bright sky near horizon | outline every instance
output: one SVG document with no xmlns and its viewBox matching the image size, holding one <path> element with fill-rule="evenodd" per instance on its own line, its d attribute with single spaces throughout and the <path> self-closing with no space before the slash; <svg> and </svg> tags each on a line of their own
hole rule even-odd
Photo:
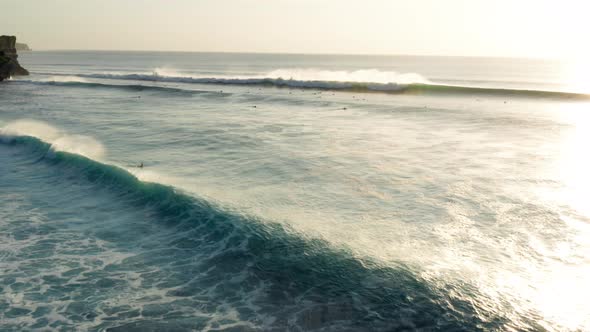
<svg viewBox="0 0 590 332">
<path fill-rule="evenodd" d="M 167 0 L 17 0 L 0 0 L 1 13 L 0 34 L 17 35 L 19 41 L 28 43 L 33 49 L 148 50 L 193 51 L 304 53 L 457 55 L 579 58 L 590 57 L 590 47 L 587 40 L 590 33 L 589 5 L 587 0 L 402 0 Z"/>
</svg>

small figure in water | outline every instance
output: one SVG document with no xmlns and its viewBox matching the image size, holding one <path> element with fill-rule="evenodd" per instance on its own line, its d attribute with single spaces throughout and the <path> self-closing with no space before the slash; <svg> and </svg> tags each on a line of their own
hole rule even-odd
<svg viewBox="0 0 590 332">
<path fill-rule="evenodd" d="M 140 164 L 129 164 L 128 167 L 137 168 L 142 168 L 144 167 L 144 163 L 142 162 L 138 163 Z"/>
</svg>

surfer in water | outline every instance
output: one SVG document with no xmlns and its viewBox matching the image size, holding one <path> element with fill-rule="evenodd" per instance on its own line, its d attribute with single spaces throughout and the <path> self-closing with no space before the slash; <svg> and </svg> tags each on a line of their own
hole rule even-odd
<svg viewBox="0 0 590 332">
<path fill-rule="evenodd" d="M 143 168 L 144 166 L 143 162 L 139 162 L 141 163 L 136 167 L 140 168 Z"/>
</svg>

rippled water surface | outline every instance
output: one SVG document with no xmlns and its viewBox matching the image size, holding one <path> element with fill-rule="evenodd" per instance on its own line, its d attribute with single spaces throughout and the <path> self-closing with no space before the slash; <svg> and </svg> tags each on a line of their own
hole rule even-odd
<svg viewBox="0 0 590 332">
<path fill-rule="evenodd" d="M 33 75 L 0 83 L 0 330 L 217 331 L 432 331 L 514 330 L 523 331 L 578 331 L 590 329 L 590 310 L 586 309 L 590 291 L 590 255 L 589 160 L 584 151 L 590 138 L 590 97 L 566 79 L 559 63 L 536 60 L 447 58 L 77 52 L 32 52 L 19 58 Z"/>
</svg>

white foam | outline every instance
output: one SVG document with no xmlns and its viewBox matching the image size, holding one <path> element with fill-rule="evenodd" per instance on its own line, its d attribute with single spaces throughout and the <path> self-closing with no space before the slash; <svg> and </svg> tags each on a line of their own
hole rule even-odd
<svg viewBox="0 0 590 332">
<path fill-rule="evenodd" d="M 155 69 L 154 68 L 153 75 L 154 75 L 162 77 L 181 77 L 188 78 L 192 77 L 192 76 L 188 74 L 184 74 L 179 71 L 176 70 L 168 67 L 159 67 Z"/>
<path fill-rule="evenodd" d="M 71 82 L 76 82 L 85 83 L 88 81 L 82 77 L 78 76 L 61 76 L 57 75 L 59 76 L 53 76 L 46 78 L 41 79 L 40 81 L 43 82 L 66 82 L 64 83 Z"/>
<path fill-rule="evenodd" d="M 370 83 L 391 84 L 402 84 L 425 83 L 429 82 L 423 77 L 416 73 L 399 73 L 391 71 L 381 71 L 376 69 L 372 69 L 349 71 L 337 71 L 308 69 L 279 69 L 268 73 L 265 77 L 277 79 L 304 81 L 344 82 Z"/>
<path fill-rule="evenodd" d="M 76 135 L 70 136 L 66 135 L 59 138 L 52 142 L 51 149 L 53 151 L 61 151 L 78 154 L 92 159 L 99 160 L 103 158 L 105 154 L 105 149 L 102 144 L 93 138 L 88 136 Z"/>
<path fill-rule="evenodd" d="M 0 129 L 0 139 L 11 139 L 15 136 L 29 136 L 38 138 L 50 144 L 52 146 L 47 156 L 52 157 L 56 151 L 60 151 L 78 154 L 92 159 L 99 160 L 103 158 L 105 154 L 105 149 L 102 144 L 92 137 L 81 135 L 70 135 L 50 125 L 40 121 L 27 119 L 23 119 L 9 123 Z"/>
<path fill-rule="evenodd" d="M 19 120 L 9 123 L 0 129 L 0 135 L 5 136 L 29 136 L 36 137 L 47 142 L 51 142 L 61 136 L 61 133 L 55 128 L 43 122 L 34 120 L 24 119 L 23 120 Z"/>
</svg>

